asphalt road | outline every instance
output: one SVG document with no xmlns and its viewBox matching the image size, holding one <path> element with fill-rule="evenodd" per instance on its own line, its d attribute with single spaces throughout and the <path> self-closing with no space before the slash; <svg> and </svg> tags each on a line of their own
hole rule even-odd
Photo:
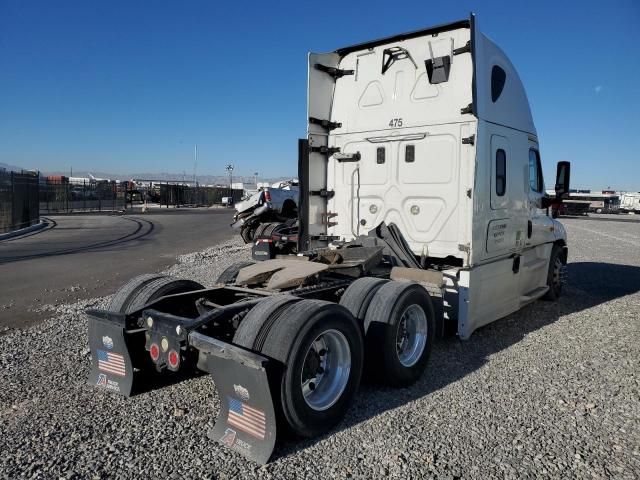
<svg viewBox="0 0 640 480">
<path fill-rule="evenodd" d="M 79 215 L 46 217 L 50 225 L 44 230 L 0 242 L 0 329 L 24 327 L 42 320 L 48 316 L 47 312 L 38 311 L 43 305 L 65 303 L 81 299 L 98 297 L 112 293 L 127 280 L 135 275 L 162 270 L 174 263 L 177 255 L 197 251 L 229 238 L 235 234 L 229 227 L 233 213 L 227 209 L 210 210 L 171 210 L 167 212 L 141 215 Z"/>
</svg>

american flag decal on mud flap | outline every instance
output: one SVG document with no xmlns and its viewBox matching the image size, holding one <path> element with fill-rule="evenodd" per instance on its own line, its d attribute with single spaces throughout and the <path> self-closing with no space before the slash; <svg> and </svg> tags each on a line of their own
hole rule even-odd
<svg viewBox="0 0 640 480">
<path fill-rule="evenodd" d="M 115 375 L 120 376 L 125 376 L 125 364 L 124 357 L 120 354 L 109 352 L 102 350 L 97 350 L 98 365 L 98 369 L 105 372 Z"/>
<path fill-rule="evenodd" d="M 229 409 L 227 423 L 259 439 L 263 440 L 265 437 L 266 422 L 264 412 L 248 406 L 240 400 L 234 398 L 228 397 Z"/>
</svg>

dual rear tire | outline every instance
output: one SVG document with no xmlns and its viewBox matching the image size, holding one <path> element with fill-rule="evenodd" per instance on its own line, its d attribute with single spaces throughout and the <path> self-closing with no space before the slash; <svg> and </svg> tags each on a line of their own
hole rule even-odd
<svg viewBox="0 0 640 480">
<path fill-rule="evenodd" d="M 393 386 L 406 386 L 416 381 L 424 371 L 431 351 L 434 314 L 428 293 L 416 283 L 402 283 L 372 278 L 363 278 L 353 282 L 343 295 L 340 304 L 318 300 L 302 299 L 285 295 L 271 297 L 261 301 L 244 318 L 234 336 L 234 343 L 262 354 L 277 361 L 282 370 L 278 385 L 277 408 L 293 433 L 305 437 L 312 437 L 327 431 L 340 421 L 352 402 L 360 382 L 365 362 L 372 375 Z"/>
<path fill-rule="evenodd" d="M 128 314 L 140 309 L 147 304 L 164 296 L 198 290 L 205 288 L 199 283 L 191 280 L 183 279 L 178 279 L 173 277 L 157 274 L 146 274 L 132 278 L 117 291 L 112 298 L 109 305 L 108 310 L 114 312 Z"/>
<path fill-rule="evenodd" d="M 363 364 L 364 345 L 361 328 L 347 309 L 334 303 L 318 300 L 303 300 L 293 297 L 272 297 L 259 303 L 243 320 L 234 337 L 234 344 L 249 348 L 277 361 L 282 368 L 279 384 L 279 410 L 293 433 L 305 437 L 315 436 L 328 430 L 341 420 L 352 402 L 360 382 Z"/>
</svg>

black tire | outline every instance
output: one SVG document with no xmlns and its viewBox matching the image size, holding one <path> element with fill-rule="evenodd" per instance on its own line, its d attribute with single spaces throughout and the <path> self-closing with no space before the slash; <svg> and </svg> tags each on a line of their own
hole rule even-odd
<svg viewBox="0 0 640 480">
<path fill-rule="evenodd" d="M 236 279 L 240 269 L 255 264 L 255 261 L 241 261 L 233 264 L 225 269 L 218 277 L 215 284 L 220 284 L 225 285 L 234 283 Z"/>
<path fill-rule="evenodd" d="M 283 223 L 274 222 L 274 223 L 267 223 L 263 232 L 263 236 L 266 238 L 271 238 L 272 235 L 285 228 L 287 226 Z"/>
<path fill-rule="evenodd" d="M 170 277 L 163 277 L 152 281 L 145 285 L 135 293 L 130 300 L 129 311 L 132 312 L 139 310 L 147 304 L 164 296 L 198 290 L 204 288 L 200 283 L 190 280 L 182 279 L 178 279 Z"/>
<path fill-rule="evenodd" d="M 269 224 L 267 223 L 261 223 L 257 228 L 254 235 L 254 238 L 263 238 L 264 236 L 264 232 L 266 228 Z"/>
<path fill-rule="evenodd" d="M 118 290 L 113 296 L 108 307 L 108 311 L 126 314 L 130 312 L 129 306 L 131 299 L 137 291 L 149 283 L 160 278 L 164 278 L 165 276 L 158 274 L 143 274 L 135 277 L 131 279 L 121 287 Z"/>
<path fill-rule="evenodd" d="M 411 385 L 421 376 L 425 369 L 432 349 L 433 338 L 435 334 L 434 309 L 430 298 L 426 290 L 418 284 L 390 281 L 377 291 L 368 309 L 365 317 L 366 339 L 366 353 L 368 373 L 390 385 L 399 387 Z M 415 348 L 416 359 L 405 366 L 401 361 L 397 346 L 398 334 L 402 324 L 402 318 L 404 314 L 411 311 L 419 315 L 421 310 L 426 318 L 426 338 L 421 349 Z"/>
<path fill-rule="evenodd" d="M 351 283 L 342 296 L 339 303 L 347 309 L 360 323 L 364 328 L 364 323 L 366 312 L 375 294 L 388 280 L 379 278 L 369 277 L 364 277 L 358 279 Z"/>
<path fill-rule="evenodd" d="M 562 257 L 562 248 L 554 244 L 550 257 L 547 279 L 547 285 L 549 289 L 543 297 L 544 300 L 552 301 L 556 301 L 560 298 L 562 289 L 562 280 L 563 270 L 565 267 L 565 263 Z"/>
<path fill-rule="evenodd" d="M 301 300 L 300 298 L 289 295 L 275 295 L 261 300 L 258 304 L 251 309 L 241 322 L 233 337 L 233 343 L 240 346 L 254 350 L 261 351 L 263 345 L 270 330 L 273 326 L 286 307 L 293 303 Z"/>
<path fill-rule="evenodd" d="M 245 243 L 251 243 L 255 238 L 256 231 L 260 226 L 260 222 L 258 218 L 254 218 L 249 220 L 241 227 L 240 234 Z"/>
<path fill-rule="evenodd" d="M 284 368 L 280 383 L 280 405 L 283 416 L 294 434 L 305 437 L 313 437 L 329 430 L 343 418 L 355 395 L 361 378 L 363 362 L 363 340 L 361 330 L 353 316 L 343 306 L 330 302 L 305 299 L 288 306 L 271 329 L 262 349 L 263 354 L 281 362 Z M 337 335 L 333 332 L 338 332 L 337 338 L 341 338 L 350 355 L 350 370 L 344 377 L 346 382 L 331 404 L 320 410 L 311 407 L 303 395 L 302 378 L 306 357 L 312 344 L 321 335 Z M 327 372 L 338 372 L 337 368 L 327 368 Z"/>
<path fill-rule="evenodd" d="M 247 244 L 252 242 L 255 231 L 251 228 L 250 224 L 246 226 L 242 226 L 240 231 L 240 235 L 244 242 Z"/>
</svg>

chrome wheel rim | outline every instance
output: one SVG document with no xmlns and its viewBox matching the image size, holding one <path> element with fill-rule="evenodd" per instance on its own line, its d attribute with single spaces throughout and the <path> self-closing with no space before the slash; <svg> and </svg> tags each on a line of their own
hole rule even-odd
<svg viewBox="0 0 640 480">
<path fill-rule="evenodd" d="M 410 367 L 414 365 L 418 362 L 422 355 L 426 346 L 428 331 L 427 317 L 423 309 L 418 304 L 414 304 L 407 307 L 404 311 L 398 324 L 398 328 L 396 336 L 396 350 L 400 363 L 405 367 Z"/>
<path fill-rule="evenodd" d="M 351 354 L 349 344 L 344 334 L 337 330 L 331 329 L 323 332 L 312 342 L 306 353 L 301 374 L 301 387 L 304 399 L 308 406 L 317 411 L 326 410 L 336 403 L 344 391 L 348 382 L 351 364 Z"/>
</svg>

